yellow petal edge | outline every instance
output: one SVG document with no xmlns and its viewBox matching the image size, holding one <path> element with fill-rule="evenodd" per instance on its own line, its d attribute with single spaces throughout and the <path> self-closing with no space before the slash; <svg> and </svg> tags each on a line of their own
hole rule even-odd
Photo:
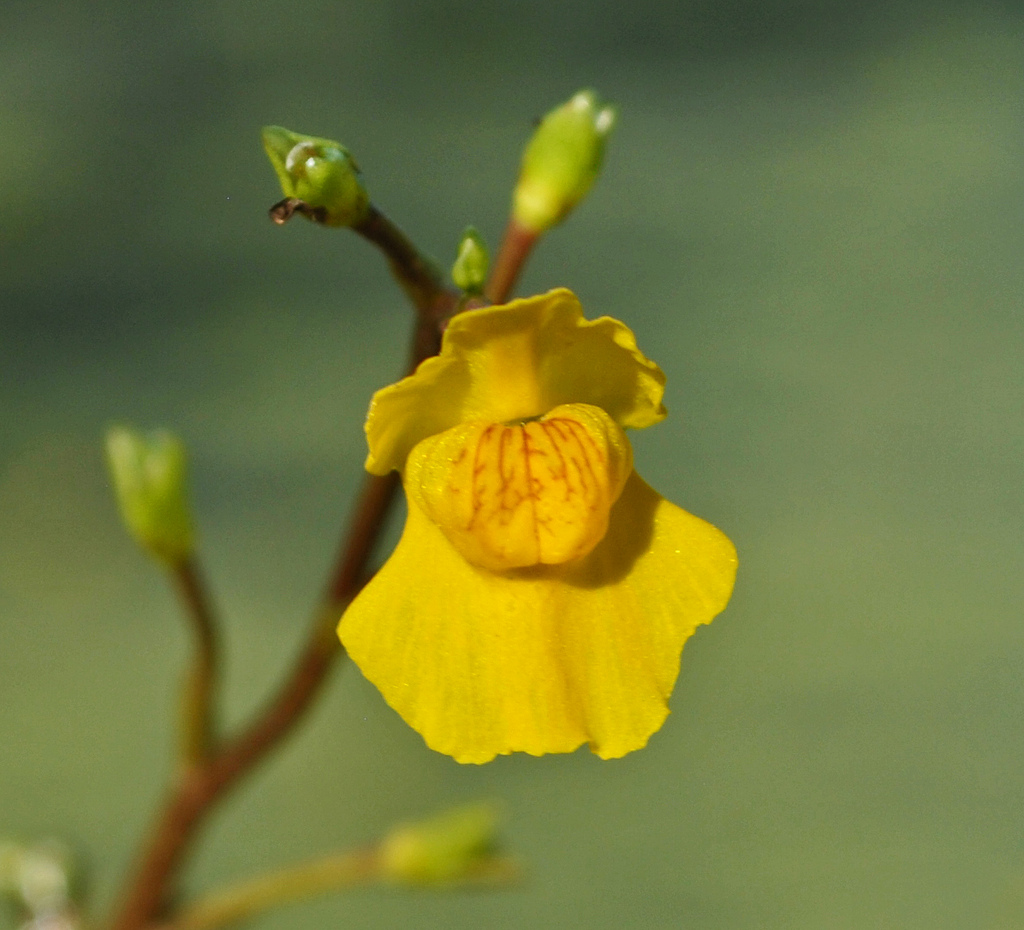
<svg viewBox="0 0 1024 930">
<path fill-rule="evenodd" d="M 344 613 L 338 633 L 354 661 L 395 710 L 435 749 L 466 763 L 485 763 L 499 754 L 569 752 L 586 742 L 601 758 L 614 758 L 643 747 L 668 714 L 667 701 L 677 676 L 682 647 L 698 625 L 712 621 L 729 600 L 738 563 L 733 545 L 719 530 L 661 498 L 633 472 L 612 511 L 607 535 L 588 556 L 564 565 L 543 565 L 501 573 L 475 567 L 462 556 L 411 497 L 405 531 L 392 557 Z"/>
<path fill-rule="evenodd" d="M 611 317 L 585 320 L 577 296 L 563 287 L 542 295 L 458 314 L 451 321 L 443 337 L 440 354 L 423 362 L 413 374 L 374 394 L 365 426 L 369 448 L 366 469 L 376 475 L 402 468 L 411 450 L 423 439 L 469 421 L 505 422 L 541 416 L 561 404 L 587 404 L 602 408 L 622 428 L 642 428 L 658 422 L 666 416 L 662 401 L 665 377 L 660 368 L 640 352 L 631 329 Z"/>
</svg>

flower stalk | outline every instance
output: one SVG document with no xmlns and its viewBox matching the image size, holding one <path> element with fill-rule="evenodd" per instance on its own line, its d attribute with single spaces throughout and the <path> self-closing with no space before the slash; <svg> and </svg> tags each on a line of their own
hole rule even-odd
<svg viewBox="0 0 1024 930">
<path fill-rule="evenodd" d="M 325 857 L 276 871 L 215 892 L 192 903 L 174 920 L 161 926 L 160 930 L 209 930 L 237 923 L 267 910 L 323 893 L 339 891 L 372 883 L 379 877 L 379 857 L 374 847 Z"/>
<path fill-rule="evenodd" d="M 172 786 L 115 916 L 110 923 L 111 930 L 141 930 L 156 921 L 164 910 L 175 877 L 196 834 L 217 802 L 295 728 L 319 693 L 343 652 L 334 630 L 339 614 L 369 578 L 371 559 L 399 485 L 396 475 L 368 476 L 359 495 L 305 645 L 277 692 L 238 735 L 222 744 L 215 752 L 184 768 Z M 363 234 L 383 251 L 393 272 L 417 310 L 410 360 L 411 369 L 439 349 L 441 321 L 457 306 L 458 294 L 445 288 L 433 266 L 391 222 L 376 218 Z"/>
<path fill-rule="evenodd" d="M 184 612 L 190 621 L 194 643 L 192 664 L 186 675 L 182 697 L 180 742 L 182 764 L 187 768 L 197 765 L 210 755 L 216 745 L 216 692 L 218 687 L 220 656 L 218 628 L 197 560 L 194 555 L 172 566 L 171 574 L 178 591 Z"/>
<path fill-rule="evenodd" d="M 541 237 L 540 233 L 523 226 L 512 216 L 508 222 L 500 249 L 484 292 L 487 299 L 493 303 L 504 303 L 511 295 L 522 271 L 534 247 Z"/>
<path fill-rule="evenodd" d="M 179 448 L 162 436 L 147 442 L 122 434 L 110 451 L 118 493 L 128 529 L 154 556 L 168 565 L 191 624 L 196 645 L 183 703 L 180 766 L 108 926 L 110 930 L 211 930 L 290 900 L 383 878 L 400 881 L 453 877 L 505 882 L 517 874 L 507 860 L 480 854 L 483 818 L 461 818 L 447 834 L 436 826 L 391 834 L 381 846 L 344 853 L 286 869 L 215 893 L 175 912 L 171 904 L 177 876 L 195 837 L 219 801 L 297 727 L 344 652 L 334 631 L 339 615 L 370 580 L 373 554 L 401 482 L 395 472 L 365 478 L 303 647 L 275 693 L 238 733 L 223 738 L 217 733 L 215 700 L 219 677 L 219 648 L 216 623 L 193 551 L 191 520 L 183 502 L 183 461 Z M 442 331 L 463 303 L 463 295 L 445 285 L 437 267 L 371 202 L 354 159 L 340 143 L 268 126 L 262 139 L 286 198 L 271 208 L 271 219 L 280 224 L 297 214 L 325 226 L 348 227 L 379 249 L 415 312 L 409 371 L 440 350 Z M 541 139 L 528 146 L 505 240 L 483 292 L 485 298 L 499 303 L 508 297 L 541 233 L 564 218 L 594 182 L 611 122 L 610 110 L 594 111 L 596 99 L 584 93 L 545 120 L 538 131 Z"/>
<path fill-rule="evenodd" d="M 158 930 L 213 930 L 240 922 L 274 908 L 326 893 L 333 893 L 380 882 L 416 886 L 465 883 L 496 885 L 508 885 L 518 880 L 521 872 L 515 860 L 493 852 L 495 817 L 489 805 L 480 804 L 444 812 L 435 818 L 396 828 L 377 844 L 316 858 L 267 873 L 210 893 L 187 905 L 175 918 L 158 926 Z"/>
</svg>

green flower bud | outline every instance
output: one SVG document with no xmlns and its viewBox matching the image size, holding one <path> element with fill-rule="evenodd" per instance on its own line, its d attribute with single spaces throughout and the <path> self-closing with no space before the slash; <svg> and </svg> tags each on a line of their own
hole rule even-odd
<svg viewBox="0 0 1024 930">
<path fill-rule="evenodd" d="M 362 182 L 358 166 L 346 148 L 339 143 L 331 140 L 297 134 L 281 127 L 269 126 L 262 129 L 263 144 L 288 201 L 295 201 L 286 212 L 285 219 L 297 210 L 309 218 L 328 226 L 339 227 L 356 225 L 368 215 L 369 199 Z"/>
<path fill-rule="evenodd" d="M 453 881 L 469 877 L 491 858 L 498 818 L 494 806 L 487 804 L 476 804 L 450 810 L 430 819 L 397 827 L 383 840 L 380 853 L 382 874 L 393 881 L 411 884 L 427 884 Z"/>
<path fill-rule="evenodd" d="M 489 268 L 489 254 L 485 242 L 474 227 L 468 226 L 464 232 L 458 247 L 457 256 L 452 268 L 451 274 L 455 285 L 467 294 L 475 295 L 481 293 L 485 284 Z"/>
<path fill-rule="evenodd" d="M 191 555 L 194 544 L 193 525 L 186 494 L 186 451 L 182 442 L 168 431 L 156 431 L 147 435 L 124 427 L 113 427 L 107 432 L 106 443 L 107 460 L 122 517 L 126 527 L 136 541 L 158 559 L 173 565 L 179 564 Z"/>
<path fill-rule="evenodd" d="M 616 111 L 610 106 L 601 106 L 595 92 L 583 89 L 566 103 L 547 114 L 541 122 L 525 150 L 519 179 L 513 198 L 513 217 L 520 226 L 539 234 L 560 222 L 585 196 L 593 184 L 601 168 L 606 141 L 615 123 Z"/>
<path fill-rule="evenodd" d="M 67 909 L 71 902 L 72 859 L 69 851 L 62 845 L 51 842 L 37 844 L 25 849 L 18 865 L 18 885 L 21 898 L 26 908 L 34 915 L 57 914 Z"/>
<path fill-rule="evenodd" d="M 14 902 L 19 908 L 36 917 L 47 917 L 67 911 L 71 904 L 77 876 L 71 852 L 65 845 L 54 841 L 45 841 L 26 846 L 9 840 L 0 840 L 0 893 Z"/>
</svg>

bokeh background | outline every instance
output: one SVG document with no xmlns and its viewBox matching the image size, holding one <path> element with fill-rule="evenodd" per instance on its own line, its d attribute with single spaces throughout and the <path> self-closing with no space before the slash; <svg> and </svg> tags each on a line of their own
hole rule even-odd
<svg viewBox="0 0 1024 930">
<path fill-rule="evenodd" d="M 729 611 L 688 643 L 670 719 L 646 750 L 612 763 L 581 753 L 463 767 L 426 749 L 351 666 L 342 670 L 302 733 L 219 811 L 186 878 L 193 891 L 378 835 L 394 822 L 481 797 L 504 804 L 506 846 L 530 865 L 529 881 L 515 891 L 439 893 L 373 889 L 272 912 L 257 927 L 474 928 L 1024 928 L 1024 543 L 1023 539 L 1024 11 L 1018 3 L 660 0 L 384 0 L 134 3 L 123 0 L 4 0 L 0 19 L 0 834 L 66 837 L 88 854 L 93 903 L 107 902 L 163 787 L 173 745 L 169 720 L 187 640 L 168 586 L 123 535 L 104 479 L 100 438 L 110 422 L 173 427 L 189 442 L 204 558 L 228 626 L 227 719 L 242 720 L 287 666 L 329 563 L 364 457 L 361 420 L 369 394 L 401 371 L 408 314 L 379 257 L 357 237 L 298 222 L 276 229 L 264 212 L 280 195 L 257 135 L 266 122 L 343 140 L 357 155 L 375 201 L 445 265 L 470 221 L 497 245 L 520 149 L 536 117 L 583 86 L 594 86 L 622 110 L 603 178 L 586 204 L 540 248 L 521 290 L 574 287 L 589 313 L 624 317 L 667 372 L 670 420 L 635 438 L 639 470 L 663 493 L 726 530 L 738 545 L 742 569 Z"/>
</svg>

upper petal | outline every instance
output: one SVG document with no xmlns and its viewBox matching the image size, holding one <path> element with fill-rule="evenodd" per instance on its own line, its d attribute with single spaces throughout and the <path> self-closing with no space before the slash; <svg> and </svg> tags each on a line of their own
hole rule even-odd
<svg viewBox="0 0 1024 930">
<path fill-rule="evenodd" d="M 665 415 L 662 399 L 665 378 L 661 369 L 638 350 L 634 335 L 623 323 L 608 317 L 585 321 L 578 299 L 568 289 L 556 289 L 547 294 L 455 315 L 445 332 L 440 354 L 423 362 L 413 375 L 375 393 L 365 426 L 370 450 L 366 468 L 377 475 L 402 467 L 412 447 L 425 438 L 469 420 L 501 422 L 538 416 L 561 404 L 582 403 L 603 408 L 620 427 L 643 428 L 661 420 Z"/>
<path fill-rule="evenodd" d="M 586 742 L 603 758 L 617 757 L 643 746 L 664 720 L 683 645 L 698 624 L 709 622 L 727 603 L 736 570 L 735 550 L 722 532 L 661 498 L 633 473 L 613 510 L 607 535 L 591 554 L 570 566 L 541 566 L 501 574 L 470 566 L 412 500 L 404 534 L 391 558 L 347 610 L 338 629 L 343 643 L 364 674 L 431 747 L 464 762 L 487 762 L 497 754 L 567 752 Z"/>
</svg>

